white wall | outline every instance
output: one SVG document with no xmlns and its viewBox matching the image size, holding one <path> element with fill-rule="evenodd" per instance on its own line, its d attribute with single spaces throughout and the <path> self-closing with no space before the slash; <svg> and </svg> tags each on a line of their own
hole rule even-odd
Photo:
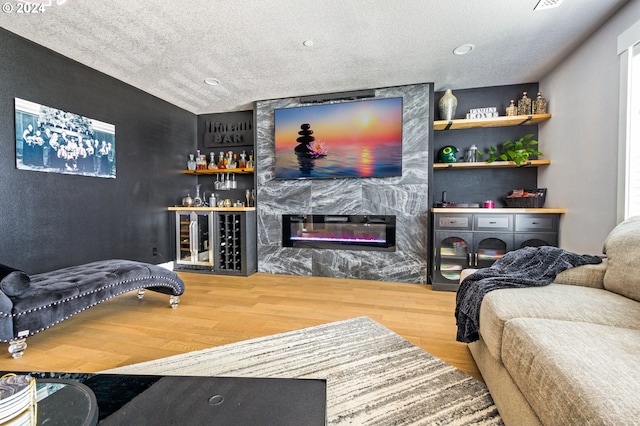
<svg viewBox="0 0 640 426">
<path fill-rule="evenodd" d="M 560 247 L 576 252 L 598 254 L 602 252 L 604 239 L 616 224 L 616 211 L 619 77 L 619 59 L 617 55 L 617 37 L 640 18 L 640 0 L 632 0 L 587 40 L 570 56 L 540 81 L 540 89 L 549 102 L 549 110 L 553 115 L 552 119 L 539 126 L 540 150 L 553 162 L 549 167 L 539 169 L 539 186 L 549 188 L 545 207 L 564 207 L 568 211 L 561 220 Z"/>
</svg>

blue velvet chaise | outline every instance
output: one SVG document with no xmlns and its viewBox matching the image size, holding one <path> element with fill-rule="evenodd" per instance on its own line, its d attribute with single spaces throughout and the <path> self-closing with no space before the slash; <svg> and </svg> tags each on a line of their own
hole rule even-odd
<svg viewBox="0 0 640 426">
<path fill-rule="evenodd" d="M 91 307 L 121 294 L 138 289 L 137 298 L 142 298 L 146 289 L 170 295 L 170 306 L 175 309 L 184 290 L 184 282 L 175 272 L 160 266 L 135 261 L 115 259 L 93 262 L 29 276 L 25 272 L 0 264 L 0 341 L 9 343 L 9 352 L 15 358 L 21 357 L 26 347 L 26 338 L 42 331 Z"/>
</svg>

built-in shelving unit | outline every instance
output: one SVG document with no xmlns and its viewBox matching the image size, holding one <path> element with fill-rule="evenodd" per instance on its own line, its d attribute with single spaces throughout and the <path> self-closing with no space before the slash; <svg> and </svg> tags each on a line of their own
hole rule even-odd
<svg viewBox="0 0 640 426">
<path fill-rule="evenodd" d="M 550 119 L 552 115 L 547 113 L 548 114 L 537 114 L 513 116 L 503 116 L 491 118 L 472 119 L 439 120 L 434 122 L 434 130 L 437 131 L 465 129 L 478 128 L 501 127 L 527 125 L 535 125 Z"/>
<path fill-rule="evenodd" d="M 433 187 L 437 194 L 451 198 L 454 202 L 481 204 L 483 195 L 488 200 L 498 200 L 494 209 L 473 208 L 437 207 L 432 209 L 432 226 L 430 267 L 431 271 L 430 280 L 435 290 L 457 290 L 461 270 L 472 267 L 477 268 L 487 267 L 507 252 L 526 246 L 557 245 L 560 216 L 566 212 L 563 208 L 502 208 L 502 199 L 509 190 L 537 180 L 537 171 L 533 169 L 550 165 L 551 159 L 531 159 L 518 165 L 512 161 L 488 161 L 443 163 L 433 162 Z M 537 125 L 553 118 L 550 113 L 471 119 L 434 120 L 434 154 L 442 147 L 450 145 L 460 149 L 475 145 L 482 151 L 505 140 L 513 140 L 525 133 L 537 134 Z M 502 94 L 496 94 L 494 89 L 489 88 L 480 95 L 476 91 L 460 92 L 460 96 L 469 95 L 473 100 L 464 107 L 482 102 L 488 105 L 498 103 L 494 99 L 505 98 Z M 520 86 L 517 91 L 532 91 Z M 532 126 L 528 129 L 515 129 L 521 126 Z"/>
</svg>

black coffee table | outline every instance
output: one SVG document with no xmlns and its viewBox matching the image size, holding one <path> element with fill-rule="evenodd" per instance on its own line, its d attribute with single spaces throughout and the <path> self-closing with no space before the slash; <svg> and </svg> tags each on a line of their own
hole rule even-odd
<svg viewBox="0 0 640 426">
<path fill-rule="evenodd" d="M 22 372 L 17 374 L 29 374 L 35 378 L 38 389 L 53 382 L 61 387 L 38 402 L 38 424 L 117 425 L 129 424 L 144 425 L 213 425 L 247 425 L 266 424 L 273 425 L 326 426 L 326 379 L 256 378 L 173 376 Z"/>
</svg>

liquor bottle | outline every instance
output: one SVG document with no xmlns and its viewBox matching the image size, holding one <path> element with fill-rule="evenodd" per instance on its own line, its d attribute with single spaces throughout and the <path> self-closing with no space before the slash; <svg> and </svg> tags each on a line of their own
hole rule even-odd
<svg viewBox="0 0 640 426">
<path fill-rule="evenodd" d="M 196 168 L 197 170 L 201 170 L 206 169 L 206 161 L 204 156 L 199 154 L 196 160 Z"/>
<path fill-rule="evenodd" d="M 518 110 L 515 104 L 515 102 L 514 100 L 510 100 L 510 104 L 506 109 L 506 116 L 514 116 L 518 115 Z"/>
<path fill-rule="evenodd" d="M 239 166 L 239 168 L 246 168 L 247 166 L 246 156 L 246 152 L 244 149 L 240 155 Z"/>
<path fill-rule="evenodd" d="M 249 161 L 247 163 L 247 168 L 254 168 L 253 151 L 254 150 L 252 150 L 249 156 Z"/>
<path fill-rule="evenodd" d="M 217 163 L 215 159 L 215 155 L 214 152 L 211 152 L 210 155 L 210 160 L 208 165 L 208 169 L 217 169 Z"/>
<path fill-rule="evenodd" d="M 196 170 L 196 161 L 194 160 L 194 156 L 193 154 L 189 154 L 189 159 L 187 162 L 187 169 L 190 170 Z"/>
<path fill-rule="evenodd" d="M 224 152 L 221 151 L 219 155 L 218 168 L 221 169 L 226 169 L 226 167 L 224 161 Z"/>
</svg>

